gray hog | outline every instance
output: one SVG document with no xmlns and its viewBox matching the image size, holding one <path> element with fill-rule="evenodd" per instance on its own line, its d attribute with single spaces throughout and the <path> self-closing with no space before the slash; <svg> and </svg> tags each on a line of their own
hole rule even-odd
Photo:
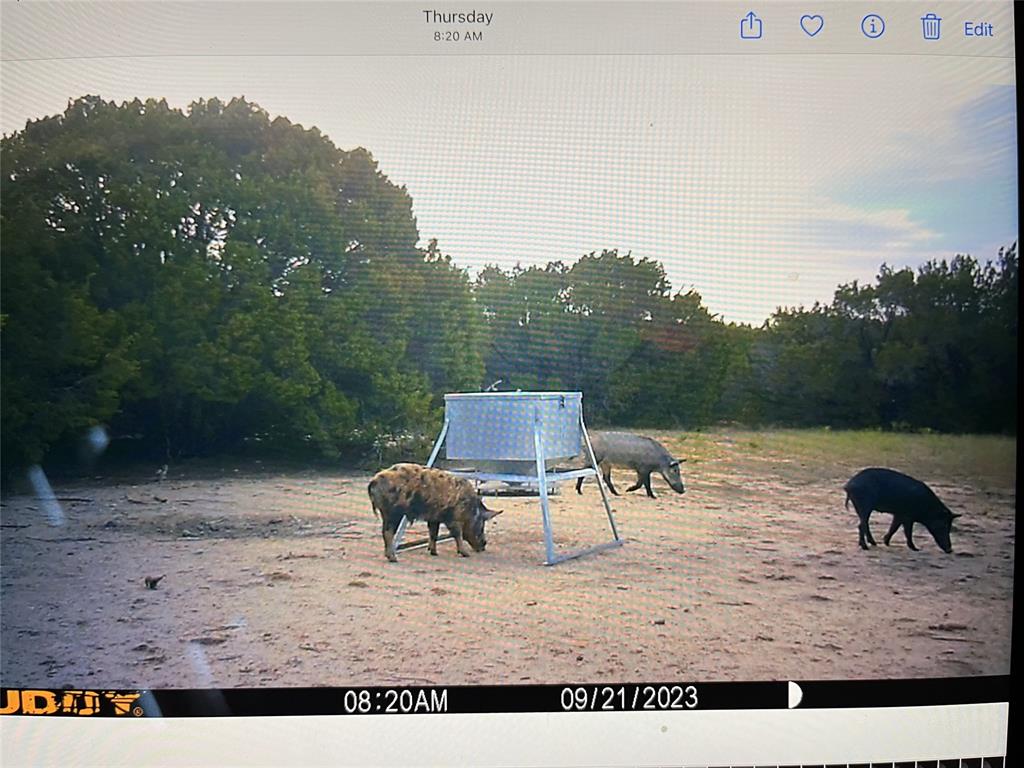
<svg viewBox="0 0 1024 768">
<path fill-rule="evenodd" d="M 681 495 L 686 491 L 680 475 L 679 464 L 686 459 L 678 460 L 672 457 L 662 445 L 651 438 L 624 432 L 594 432 L 589 434 L 595 457 L 607 485 L 614 495 L 620 495 L 612 483 L 611 474 L 612 465 L 630 468 L 637 472 L 637 482 L 626 490 L 630 493 L 643 485 L 649 497 L 655 498 L 651 485 L 651 474 L 656 471 L 660 473 L 673 489 Z M 576 492 L 581 493 L 583 478 L 578 478 Z M 584 445 L 582 458 L 585 464 L 590 465 Z"/>
<path fill-rule="evenodd" d="M 867 468 L 854 475 L 843 487 L 847 495 L 845 505 L 848 509 L 851 500 L 860 519 L 859 532 L 859 546 L 866 550 L 876 544 L 867 522 L 873 510 L 893 514 L 892 524 L 884 538 L 884 543 L 888 546 L 892 537 L 902 525 L 904 530 L 908 547 L 917 552 L 912 536 L 912 529 L 915 522 L 923 524 L 929 531 L 940 548 L 947 553 L 952 553 L 950 534 L 953 519 L 960 516 L 951 512 L 925 483 L 903 474 L 886 468 Z"/>
</svg>

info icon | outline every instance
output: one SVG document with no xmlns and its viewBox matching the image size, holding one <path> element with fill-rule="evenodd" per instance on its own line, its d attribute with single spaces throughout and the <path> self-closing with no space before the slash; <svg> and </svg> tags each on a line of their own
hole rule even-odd
<svg viewBox="0 0 1024 768">
<path fill-rule="evenodd" d="M 868 14 L 862 19 L 861 26 L 862 31 L 865 36 L 871 39 L 876 39 L 882 36 L 885 30 L 885 21 L 879 14 Z"/>
</svg>

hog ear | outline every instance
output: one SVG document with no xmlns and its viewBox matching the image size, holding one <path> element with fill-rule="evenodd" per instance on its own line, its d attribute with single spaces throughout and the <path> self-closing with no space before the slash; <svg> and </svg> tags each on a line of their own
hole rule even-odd
<svg viewBox="0 0 1024 768">
<path fill-rule="evenodd" d="M 674 459 L 670 462 L 669 466 L 672 466 L 677 467 L 682 463 L 686 462 L 687 460 L 686 458 L 683 458 L 679 459 Z"/>
<path fill-rule="evenodd" d="M 485 522 L 502 513 L 503 510 L 492 510 L 485 506 L 482 496 L 478 500 L 478 508 Z"/>
<path fill-rule="evenodd" d="M 962 516 L 962 513 L 950 513 L 952 518 L 953 520 Z"/>
</svg>

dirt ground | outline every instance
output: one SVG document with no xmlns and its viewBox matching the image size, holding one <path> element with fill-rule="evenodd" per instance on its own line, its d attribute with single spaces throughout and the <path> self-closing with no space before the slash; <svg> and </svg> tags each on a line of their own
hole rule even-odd
<svg viewBox="0 0 1024 768">
<path fill-rule="evenodd" d="M 658 477 L 653 500 L 640 491 L 613 499 L 624 547 L 546 568 L 538 500 L 505 497 L 490 504 L 505 511 L 488 529 L 488 551 L 462 560 L 448 541 L 433 558 L 423 549 L 402 553 L 398 565 L 385 562 L 379 526 L 366 499 L 367 473 L 278 472 L 255 465 L 226 464 L 221 471 L 173 465 L 165 481 L 94 479 L 55 486 L 65 520 L 54 526 L 43 503 L 29 494 L 3 497 L 0 557 L 0 636 L 3 686 L 168 688 L 221 687 L 869 678 L 1008 674 L 1016 478 L 922 476 L 954 511 L 963 512 L 953 531 L 954 555 L 943 554 L 922 526 L 915 529 L 919 552 L 907 550 L 900 532 L 890 548 L 880 544 L 891 517 L 877 513 L 871 520 L 879 548 L 864 553 L 857 547 L 856 514 L 844 508 L 841 484 L 862 465 L 820 456 L 762 455 L 751 442 L 722 433 L 704 438 L 706 450 L 683 465 L 687 493 L 679 497 Z M 566 549 L 598 543 L 611 536 L 593 480 L 577 495 L 569 484 L 551 501 L 557 545 Z M 620 492 L 632 482 L 631 472 L 615 472 Z M 165 575 L 156 590 L 146 589 L 143 577 Z M 409 537 L 426 535 L 420 522 Z M 888 462 L 907 470 L 912 460 Z"/>
</svg>

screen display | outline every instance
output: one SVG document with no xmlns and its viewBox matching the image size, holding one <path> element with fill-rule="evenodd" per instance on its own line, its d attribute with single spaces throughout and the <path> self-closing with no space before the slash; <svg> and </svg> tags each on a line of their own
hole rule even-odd
<svg viewBox="0 0 1024 768">
<path fill-rule="evenodd" d="M 4 764 L 231 764 L 728 765 L 1006 765 L 1015 543 L 1018 313 L 1017 106 L 1013 7 L 1007 3 L 499 3 L 427 6 L 404 2 L 4 2 L 0 80 L 0 385 L 3 501 L 0 511 L 0 728 Z M 144 743 L 185 744 L 139 759 Z"/>
</svg>

